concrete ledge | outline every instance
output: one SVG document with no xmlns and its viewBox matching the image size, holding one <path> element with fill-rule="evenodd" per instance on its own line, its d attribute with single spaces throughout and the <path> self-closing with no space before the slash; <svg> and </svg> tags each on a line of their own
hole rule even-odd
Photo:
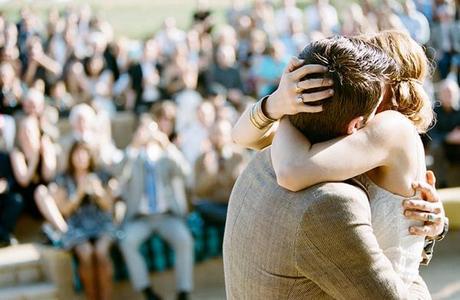
<svg viewBox="0 0 460 300">
<path fill-rule="evenodd" d="M 57 293 L 56 289 L 53 284 L 49 283 L 37 283 L 35 284 L 21 285 L 0 289 L 0 299 L 5 300 L 33 300 L 55 300 L 59 299 Z M 70 299 L 68 298 L 61 298 L 64 299 Z"/>
<path fill-rule="evenodd" d="M 12 246 L 0 249 L 0 268 L 5 268 L 11 266 L 17 267 L 30 264 L 35 265 L 40 259 L 40 252 L 38 248 L 34 245 L 30 244 L 22 244 L 20 245 Z"/>
<path fill-rule="evenodd" d="M 57 249 L 47 246 L 41 246 L 40 249 L 42 268 L 43 271 L 47 280 L 53 283 L 56 288 L 56 294 L 59 299 L 74 299 L 76 295 L 73 285 L 72 268 L 72 259 L 71 254 L 67 251 Z"/>
<path fill-rule="evenodd" d="M 450 224 L 450 230 L 460 230 L 460 186 L 455 188 L 450 188 L 442 189 L 438 190 L 440 197 L 445 209 L 447 217 L 449 218 Z"/>
</svg>

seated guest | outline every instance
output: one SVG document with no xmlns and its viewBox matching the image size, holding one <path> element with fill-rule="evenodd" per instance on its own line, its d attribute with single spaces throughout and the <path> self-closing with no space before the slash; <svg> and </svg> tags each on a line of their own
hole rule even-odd
<svg viewBox="0 0 460 300">
<path fill-rule="evenodd" d="M 5 62 L 5 60 L 1 56 L 0 73 L 0 112 L 7 114 L 13 114 L 19 110 L 21 105 L 21 99 L 23 92 L 23 90 L 21 86 L 21 82 L 15 73 L 13 66 L 9 63 Z"/>
<path fill-rule="evenodd" d="M 40 79 L 44 80 L 47 86 L 57 79 L 61 74 L 62 70 L 62 66 L 57 62 L 50 57 L 45 53 L 39 36 L 33 35 L 26 42 L 27 46 L 27 50 L 26 55 L 23 56 L 25 59 L 23 67 L 24 71 L 23 79 L 27 84 L 31 85 L 35 80 Z"/>
<path fill-rule="evenodd" d="M 102 111 L 97 112 L 90 106 L 86 104 L 79 104 L 74 106 L 70 112 L 69 119 L 71 127 L 71 132 L 61 138 L 60 142 L 61 150 L 60 157 L 64 157 L 59 162 L 59 170 L 66 170 L 66 158 L 72 145 L 77 141 L 85 142 L 90 148 L 98 166 L 101 165 L 110 165 L 113 160 L 117 160 L 120 155 L 113 142 L 108 114 Z"/>
<path fill-rule="evenodd" d="M 437 70 L 441 78 L 444 79 L 448 76 L 451 70 L 452 57 L 456 47 L 456 42 L 458 34 L 456 34 L 456 28 L 454 20 L 454 11 L 451 5 L 448 1 L 434 1 L 435 6 L 433 10 L 435 22 L 431 23 L 431 37 L 430 44 L 436 51 Z"/>
<path fill-rule="evenodd" d="M 210 134 L 211 147 L 196 160 L 195 167 L 195 175 L 196 179 L 195 186 L 195 196 L 199 199 L 196 203 L 196 209 L 207 219 L 214 222 L 225 223 L 227 210 L 228 201 L 234 184 L 240 172 L 245 167 L 246 158 L 244 154 L 233 146 L 231 139 L 231 132 L 232 128 L 231 124 L 227 121 L 222 120 L 217 122 L 212 128 Z"/>
<path fill-rule="evenodd" d="M 408 31 L 411 37 L 417 42 L 422 45 L 428 43 L 430 36 L 430 29 L 428 21 L 426 17 L 422 13 L 417 10 L 414 0 L 406 0 L 404 3 L 404 12 L 400 13 L 400 18 L 405 27 Z"/>
<path fill-rule="evenodd" d="M 339 23 L 338 16 L 336 8 L 329 3 L 329 0 L 315 0 L 313 4 L 310 5 L 305 8 L 305 20 L 307 20 L 307 29 L 309 32 L 316 31 L 320 31 L 326 35 L 330 35 L 331 33 L 339 31 Z"/>
<path fill-rule="evenodd" d="M 14 176 L 11 167 L 9 155 L 5 152 L 0 152 L 0 247 L 8 246 L 17 242 L 12 234 L 23 207 L 22 197 L 17 193 L 13 191 L 14 183 Z"/>
<path fill-rule="evenodd" d="M 206 75 L 206 86 L 211 87 L 213 83 L 217 83 L 225 87 L 228 91 L 228 99 L 232 102 L 238 103 L 242 97 L 243 87 L 243 83 L 241 77 L 240 71 L 237 65 L 235 49 L 227 45 L 218 47 L 216 55 L 216 64 L 212 65 L 208 71 Z"/>
<path fill-rule="evenodd" d="M 24 202 L 25 210 L 34 217 L 41 219 L 42 215 L 55 226 L 58 230 L 63 231 L 67 229 L 65 223 L 53 202 L 49 200 L 48 193 L 46 186 L 54 178 L 56 170 L 56 154 L 55 147 L 50 138 L 46 134 L 41 135 L 38 119 L 30 116 L 22 120 L 19 126 L 18 134 L 17 138 L 18 142 L 18 147 L 13 149 L 10 156 L 12 168 L 16 184 L 14 190 L 20 194 Z"/>
<path fill-rule="evenodd" d="M 159 129 L 165 134 L 166 134 L 171 142 L 175 142 L 177 135 L 175 127 L 176 122 L 177 108 L 174 102 L 168 100 L 156 104 L 152 106 L 151 112 L 153 116 L 154 120 L 158 125 Z"/>
<path fill-rule="evenodd" d="M 67 117 L 71 108 L 75 103 L 75 102 L 72 96 L 67 90 L 64 82 L 62 81 L 57 81 L 50 89 L 50 94 L 52 102 L 52 105 L 58 109 L 60 115 L 62 116 L 66 116 Z"/>
<path fill-rule="evenodd" d="M 253 72 L 255 76 L 257 85 L 257 94 L 259 98 L 265 95 L 270 94 L 275 91 L 278 86 L 279 80 L 286 66 L 287 66 L 289 57 L 285 56 L 285 49 L 283 44 L 279 41 L 274 41 L 268 48 L 268 55 L 262 55 L 259 59 L 255 60 L 256 62 L 253 66 Z"/>
<path fill-rule="evenodd" d="M 71 126 L 71 130 L 68 134 L 61 136 L 59 143 L 61 150 L 60 156 L 64 158 L 59 161 L 59 169 L 63 171 L 67 168 L 66 164 L 68 160 L 67 156 L 72 146 L 76 142 L 83 142 L 90 145 L 94 155 L 97 148 L 96 144 L 97 140 L 94 128 L 96 123 L 96 114 L 93 108 L 86 104 L 82 103 L 75 106 L 71 109 L 69 116 L 69 121 Z"/>
<path fill-rule="evenodd" d="M 62 236 L 62 246 L 66 249 L 74 249 L 79 261 L 79 272 L 84 288 L 87 299 L 111 299 L 112 291 L 112 267 L 109 250 L 116 232 L 111 217 L 112 203 L 112 197 L 103 184 L 105 174 L 96 171 L 89 147 L 81 142 L 76 142 L 72 147 L 69 154 L 68 168 L 66 172 L 56 178 L 56 183 L 49 186 L 61 214 L 66 218 L 68 229 Z"/>
<path fill-rule="evenodd" d="M 45 84 L 43 80 L 39 79 L 34 81 L 34 85 L 26 91 L 22 99 L 22 109 L 24 113 L 24 119 L 34 119 L 38 121 L 39 128 L 41 133 L 49 137 L 53 140 L 57 139 L 59 135 L 59 131 L 57 127 L 58 115 L 58 111 L 53 107 L 46 104 L 44 94 Z"/>
<path fill-rule="evenodd" d="M 458 84 L 453 80 L 447 79 L 441 82 L 438 97 L 441 105 L 435 107 L 435 112 L 437 116 L 437 121 L 430 133 L 432 140 L 430 147 L 430 149 L 434 159 L 434 169 L 438 177 L 438 181 L 441 187 L 447 185 L 447 181 L 446 174 L 448 173 L 449 163 L 448 159 L 451 155 L 449 149 L 455 149 L 455 144 L 459 144 L 459 142 L 455 142 L 455 139 L 458 134 L 460 126 L 460 90 Z"/>
<path fill-rule="evenodd" d="M 277 31 L 279 35 L 284 35 L 289 33 L 290 27 L 291 22 L 303 22 L 303 15 L 301 10 L 297 6 L 295 0 L 283 0 L 282 3 L 282 7 L 278 9 L 275 13 L 274 19 Z"/>
<path fill-rule="evenodd" d="M 131 97 L 131 103 L 126 103 L 126 108 L 133 108 L 136 113 L 140 113 L 145 112 L 159 99 L 160 95 L 158 86 L 160 79 L 158 71 L 159 66 L 158 63 L 158 57 L 159 47 L 156 41 L 152 39 L 148 39 L 144 44 L 141 60 L 132 64 L 127 71 L 128 76 L 124 83 L 129 89 L 128 98 Z"/>
<path fill-rule="evenodd" d="M 123 199 L 126 203 L 126 212 L 124 223 L 125 238 L 120 241 L 120 247 L 126 262 L 129 272 L 131 281 L 136 291 L 142 291 L 147 299 L 161 299 L 154 291 L 150 283 L 147 266 L 138 247 L 154 233 L 159 234 L 171 247 L 175 254 L 176 287 L 178 294 L 178 299 L 187 299 L 193 287 L 193 269 L 194 255 L 193 240 L 184 218 L 187 212 L 187 206 L 184 183 L 189 172 L 177 158 L 175 154 L 170 152 L 167 138 L 150 119 L 144 118 L 135 133 L 132 144 L 127 149 L 123 160 L 113 169 L 119 176 L 120 185 Z"/>
<path fill-rule="evenodd" d="M 203 149 L 208 140 L 209 130 L 215 121 L 216 113 L 214 106 L 210 102 L 206 101 L 199 105 L 196 111 L 196 120 L 181 130 L 178 130 L 178 143 L 180 148 L 188 162 L 193 166 L 197 157 L 203 153 Z"/>
<path fill-rule="evenodd" d="M 434 140 L 438 141 L 443 142 L 448 134 L 452 132 L 456 127 L 460 126 L 460 89 L 458 85 L 455 81 L 450 79 L 446 79 L 440 83 L 438 97 L 440 105 L 435 107 L 436 117 L 437 115 L 437 121 L 434 128 L 432 129 L 431 134 Z"/>
<path fill-rule="evenodd" d="M 160 80 L 160 84 L 163 90 L 164 94 L 167 98 L 175 98 L 176 94 L 182 91 L 187 88 L 186 80 L 188 75 L 188 71 L 196 67 L 194 63 L 189 60 L 188 57 L 189 51 L 186 45 L 177 45 L 170 60 L 165 63 L 162 72 Z"/>
<path fill-rule="evenodd" d="M 176 130 L 179 132 L 192 125 L 192 123 L 196 121 L 196 112 L 197 108 L 203 101 L 202 96 L 197 90 L 198 69 L 189 63 L 189 65 L 184 72 L 183 76 L 184 88 L 180 91 L 174 96 L 174 100 L 177 106 L 176 123 L 175 122 Z"/>
</svg>

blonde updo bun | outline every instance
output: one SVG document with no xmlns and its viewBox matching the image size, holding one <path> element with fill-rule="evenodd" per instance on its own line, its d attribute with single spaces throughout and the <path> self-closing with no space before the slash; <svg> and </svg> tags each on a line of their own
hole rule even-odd
<svg viewBox="0 0 460 300">
<path fill-rule="evenodd" d="M 426 132 L 434 120 L 434 114 L 430 99 L 423 86 L 423 82 L 429 73 L 429 64 L 428 59 L 422 47 L 407 34 L 403 32 L 392 30 L 388 30 L 372 35 L 363 35 L 362 38 L 376 45 L 393 57 L 399 70 L 394 76 L 390 76 L 391 88 L 393 95 L 392 104 L 387 108 L 400 112 L 412 121 L 420 133 Z"/>
</svg>

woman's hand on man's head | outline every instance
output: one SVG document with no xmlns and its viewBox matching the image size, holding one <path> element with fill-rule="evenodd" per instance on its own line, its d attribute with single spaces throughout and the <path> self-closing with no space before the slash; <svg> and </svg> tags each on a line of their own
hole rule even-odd
<svg viewBox="0 0 460 300">
<path fill-rule="evenodd" d="M 324 66 L 316 64 L 304 65 L 304 61 L 296 57 L 293 57 L 283 73 L 276 91 L 271 94 L 267 100 L 265 110 L 268 116 L 273 119 L 280 119 L 285 115 L 293 115 L 299 113 L 313 113 L 322 111 L 322 105 L 311 105 L 311 103 L 326 99 L 333 95 L 334 90 L 330 88 L 333 84 L 332 79 L 320 78 L 309 79 L 301 80 L 308 75 L 325 73 L 328 69 Z M 322 91 L 310 92 L 305 92 L 306 90 L 324 88 Z"/>
</svg>

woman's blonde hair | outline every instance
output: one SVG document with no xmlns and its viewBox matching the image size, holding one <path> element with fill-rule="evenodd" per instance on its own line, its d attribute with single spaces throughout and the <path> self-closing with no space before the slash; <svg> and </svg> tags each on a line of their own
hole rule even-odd
<svg viewBox="0 0 460 300">
<path fill-rule="evenodd" d="M 434 114 L 430 99 L 423 87 L 423 83 L 429 72 L 430 66 L 428 59 L 422 47 L 407 34 L 403 32 L 394 30 L 389 30 L 377 33 L 373 35 L 362 35 L 361 38 L 379 47 L 392 57 L 395 61 L 399 70 L 394 76 L 390 76 L 392 94 L 393 92 L 392 102 L 389 109 L 395 110 L 403 114 L 412 121 L 420 133 L 426 132 L 434 120 Z"/>
</svg>

